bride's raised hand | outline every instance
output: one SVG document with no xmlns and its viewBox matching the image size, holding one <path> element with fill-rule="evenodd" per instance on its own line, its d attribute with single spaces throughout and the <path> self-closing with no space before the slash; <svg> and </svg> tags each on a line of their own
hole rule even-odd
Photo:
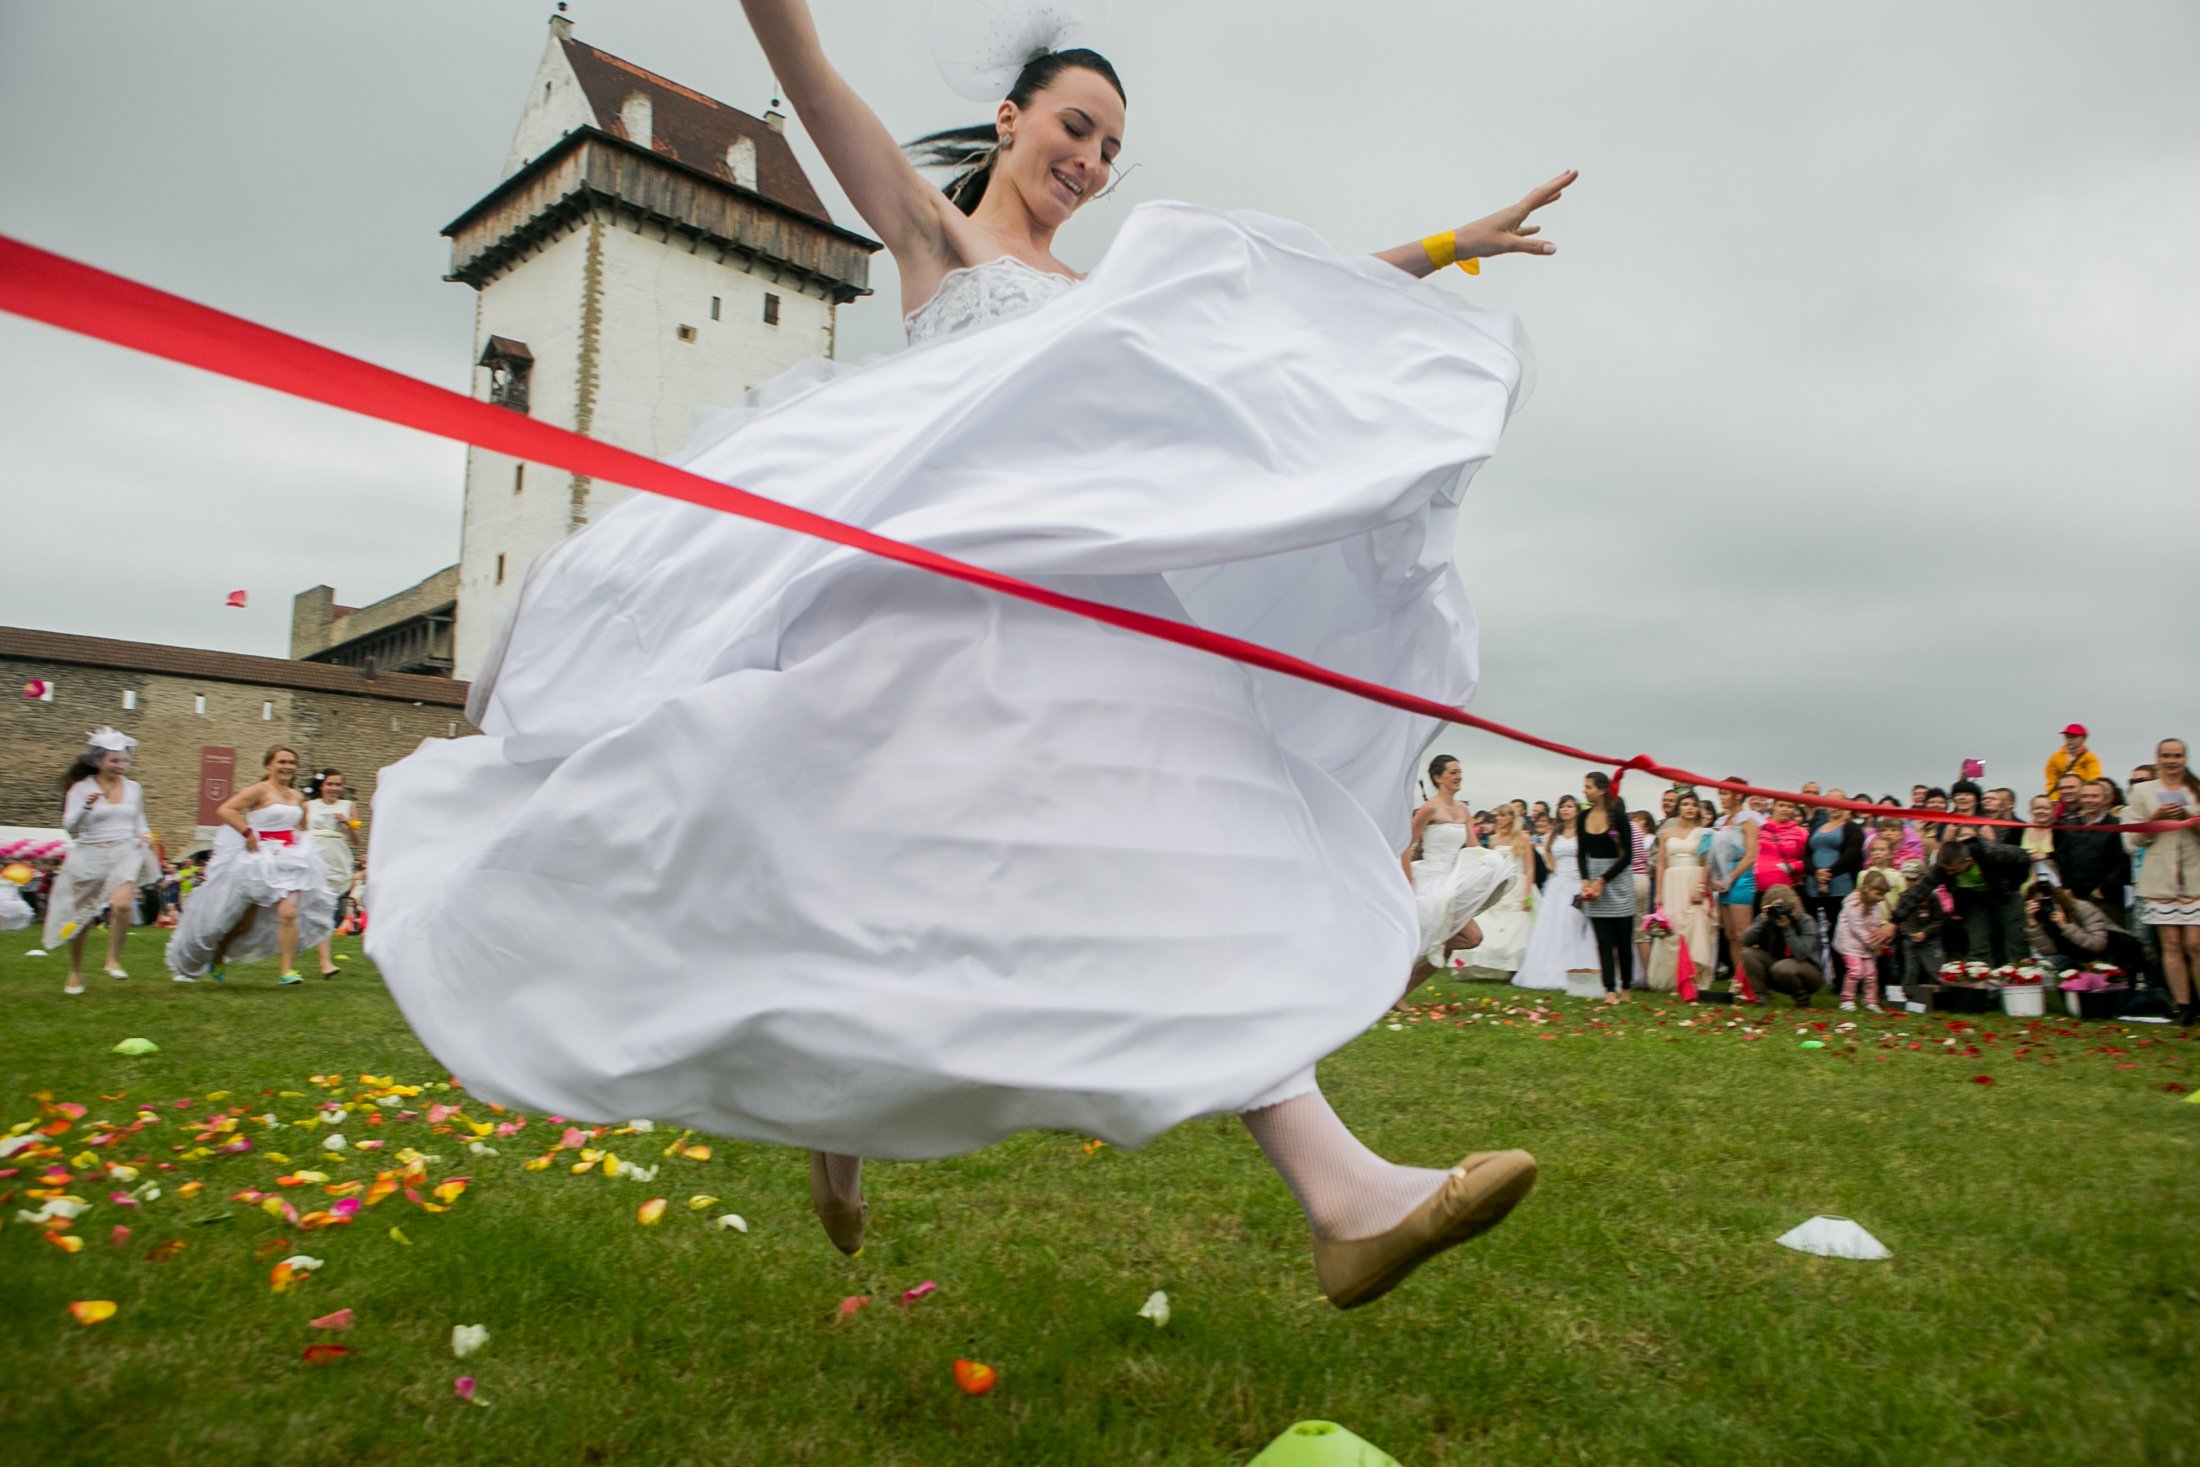
<svg viewBox="0 0 2200 1467">
<path fill-rule="evenodd" d="M 1455 230 L 1455 254 L 1457 259 L 1484 258 L 1507 253 L 1530 253 L 1547 255 L 1555 252 L 1555 243 L 1534 239 L 1541 227 L 1528 221 L 1535 212 L 1559 200 L 1565 190 L 1578 176 L 1578 170 L 1568 170 L 1532 191 L 1515 204 Z"/>
</svg>

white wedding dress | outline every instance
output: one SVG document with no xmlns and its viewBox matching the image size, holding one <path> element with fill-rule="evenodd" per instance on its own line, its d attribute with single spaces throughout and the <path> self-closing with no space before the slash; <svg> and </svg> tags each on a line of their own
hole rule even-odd
<svg viewBox="0 0 2200 1467">
<path fill-rule="evenodd" d="M 1431 966 L 1448 969 L 1454 956 L 1446 951 L 1447 945 L 1470 921 L 1479 920 L 1492 905 L 1506 898 L 1515 888 L 1513 865 L 1509 858 L 1466 843 L 1467 826 L 1457 822 L 1432 822 L 1423 828 L 1420 857 L 1411 864 L 1411 876 L 1423 954 Z M 1480 945 L 1461 954 L 1472 959 L 1481 953 Z"/>
<path fill-rule="evenodd" d="M 1512 982 L 1517 987 L 1558 991 L 1571 988 L 1580 995 L 1601 987 L 1599 959 L 1593 927 L 1572 901 L 1581 891 L 1575 836 L 1554 837 L 1548 859 L 1551 868 L 1538 903 L 1537 917 L 1524 955 Z M 1587 971 L 1589 982 L 1569 981 L 1568 975 Z"/>
<path fill-rule="evenodd" d="M 1503 864 L 1505 871 L 1514 878 L 1511 885 L 1477 919 L 1484 940 L 1477 947 L 1455 956 L 1461 961 L 1456 975 L 1465 979 L 1507 981 L 1522 967 L 1535 923 L 1535 912 L 1529 904 L 1534 891 L 1532 868 L 1523 874 L 1510 850 L 1485 853 Z"/>
<path fill-rule="evenodd" d="M 224 961 L 233 964 L 253 962 L 279 952 L 280 902 L 295 896 L 299 951 L 307 950 L 332 933 L 336 903 L 321 859 L 304 830 L 304 806 L 276 803 L 246 811 L 246 821 L 259 839 L 259 851 L 246 850 L 243 836 L 225 824 L 217 833 L 205 875 L 186 904 L 164 955 L 172 973 L 194 978 L 206 973 L 225 937 L 249 912 L 251 921 L 228 946 Z"/>
<path fill-rule="evenodd" d="M 1408 775 L 1435 729 L 1426 721 L 728 515 L 643 493 L 541 558 L 474 694 L 481 737 L 431 742 L 381 776 L 369 864 L 370 952 L 426 1045 L 483 1100 L 605 1121 L 636 1116 L 828 1152 L 906 1160 L 966 1152 L 1023 1129 L 1057 1128 L 1135 1146 L 1184 1119 L 1271 1103 L 1307 1088 L 1311 1066 L 1381 1016 L 1422 941 L 1416 905 L 1398 869 Z M 1082 285 L 1004 259 L 955 273 L 909 321 L 910 350 L 853 368 L 813 363 L 704 424 L 676 461 L 694 472 L 1074 594 L 1206 626 L 1442 700 L 1465 700 L 1475 685 L 1474 618 L 1452 564 L 1458 501 L 1523 390 L 1528 358 L 1517 324 L 1274 219 L 1149 203 Z"/>
</svg>

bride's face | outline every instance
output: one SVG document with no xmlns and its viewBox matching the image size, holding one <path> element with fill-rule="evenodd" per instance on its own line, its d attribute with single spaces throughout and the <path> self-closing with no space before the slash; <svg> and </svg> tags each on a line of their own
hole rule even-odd
<svg viewBox="0 0 2200 1467">
<path fill-rule="evenodd" d="M 1093 71 L 1073 66 L 1063 71 L 1024 108 L 1004 101 L 998 118 L 1003 134 L 1014 141 L 998 155 L 997 165 L 1035 218 L 1048 227 L 1056 227 L 1107 186 L 1111 166 L 1121 146 L 1125 114 L 1124 104 L 1109 81 Z"/>
</svg>

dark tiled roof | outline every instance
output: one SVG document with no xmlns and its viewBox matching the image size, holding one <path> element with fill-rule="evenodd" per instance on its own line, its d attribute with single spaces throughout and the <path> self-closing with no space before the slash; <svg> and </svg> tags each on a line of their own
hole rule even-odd
<svg viewBox="0 0 2200 1467">
<path fill-rule="evenodd" d="M 755 145 L 758 192 L 773 202 L 830 224 L 827 209 L 804 173 L 784 135 L 757 118 L 615 56 L 567 37 L 561 44 L 602 130 L 626 138 L 620 112 L 627 99 L 639 90 L 651 99 L 651 149 L 731 184 L 735 182 L 725 154 L 738 139 L 747 138 Z"/>
<path fill-rule="evenodd" d="M 463 708 L 471 684 L 442 677 L 384 672 L 370 677 L 360 670 L 335 665 L 66 634 L 16 627 L 0 627 L 0 655 L 32 661 L 209 679 L 236 683 L 346 694 Z"/>
</svg>

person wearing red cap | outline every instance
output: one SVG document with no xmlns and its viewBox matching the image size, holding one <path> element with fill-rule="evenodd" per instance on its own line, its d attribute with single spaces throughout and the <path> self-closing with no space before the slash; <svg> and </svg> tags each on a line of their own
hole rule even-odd
<svg viewBox="0 0 2200 1467">
<path fill-rule="evenodd" d="M 2044 791 L 2053 795 L 2060 779 L 2066 774 L 2074 775 L 2082 781 L 2101 778 L 2101 768 L 2097 755 L 2086 746 L 2088 731 L 2082 724 L 2072 723 L 2062 731 L 2063 745 L 2051 754 L 2045 765 Z"/>
</svg>

